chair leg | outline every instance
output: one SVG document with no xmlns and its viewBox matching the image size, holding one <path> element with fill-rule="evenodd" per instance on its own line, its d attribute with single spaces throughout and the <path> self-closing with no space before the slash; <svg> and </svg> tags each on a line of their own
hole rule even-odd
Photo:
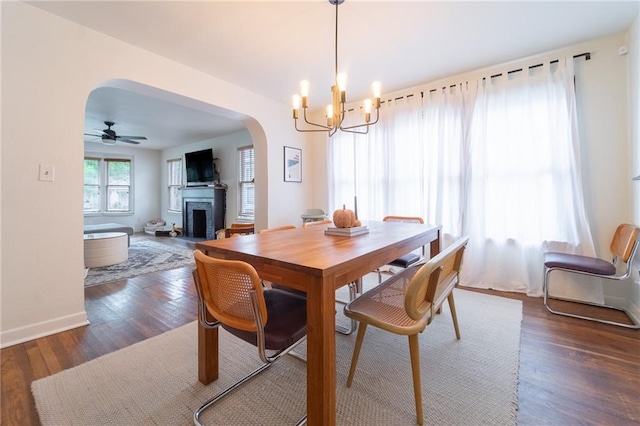
<svg viewBox="0 0 640 426">
<path fill-rule="evenodd" d="M 348 284 L 349 294 L 349 301 L 353 301 L 356 297 L 358 292 L 362 292 L 362 280 L 361 278 L 356 281 Z M 336 325 L 335 330 L 340 333 L 345 335 L 349 335 L 353 333 L 356 329 L 358 325 L 357 321 L 353 319 L 350 320 L 350 324 L 349 328 L 338 325 Z M 340 301 L 337 303 L 344 303 Z"/>
<path fill-rule="evenodd" d="M 451 292 L 448 296 L 447 298 L 449 305 L 453 321 L 456 337 L 459 341 L 461 337 L 458 322 L 456 310 L 455 305 L 453 292 Z"/>
<path fill-rule="evenodd" d="M 633 329 L 640 329 L 640 323 L 636 321 L 626 309 L 582 301 L 578 301 L 567 299 L 552 297 L 549 294 L 549 275 L 553 269 L 545 267 L 543 287 L 543 299 L 546 309 L 550 312 L 554 314 L 591 321 L 617 326 Z M 557 310 L 553 309 L 549 304 L 549 299 L 553 299 L 579 303 L 606 309 L 615 310 L 625 313 L 628 318 L 633 324 L 628 324 L 620 322 L 606 320 L 594 317 L 585 316 Z"/>
<path fill-rule="evenodd" d="M 359 327 L 353 354 L 349 373 L 346 386 L 351 387 L 357 364 L 361 348 L 367 327 L 367 323 L 361 323 Z"/>
<path fill-rule="evenodd" d="M 422 425 L 423 423 L 423 412 L 421 390 L 420 367 L 419 344 L 418 335 L 416 334 L 408 336 L 413 380 L 415 403 L 416 408 L 417 424 Z"/>
<path fill-rule="evenodd" d="M 272 365 L 266 362 L 243 378 L 227 388 L 208 400 L 203 404 L 194 412 L 193 417 L 193 424 L 199 426 L 203 426 L 200 420 L 202 413 L 224 397 L 240 386 L 258 375 Z"/>
</svg>

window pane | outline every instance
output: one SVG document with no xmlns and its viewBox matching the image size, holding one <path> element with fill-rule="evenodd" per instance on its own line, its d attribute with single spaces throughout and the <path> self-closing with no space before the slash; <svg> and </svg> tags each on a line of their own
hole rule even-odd
<svg viewBox="0 0 640 426">
<path fill-rule="evenodd" d="M 238 171 L 239 169 L 238 178 L 239 183 L 238 198 L 238 215 L 247 218 L 253 218 L 255 214 L 254 181 L 254 151 L 253 147 L 243 147 L 238 150 Z"/>
<path fill-rule="evenodd" d="M 170 160 L 166 163 L 168 163 L 168 185 L 182 185 L 182 162 L 180 158 L 175 160 Z"/>
<path fill-rule="evenodd" d="M 96 212 L 100 210 L 100 195 L 99 186 L 85 185 L 84 190 L 84 212 Z"/>
<path fill-rule="evenodd" d="M 130 185 L 130 161 L 119 161 L 107 160 L 108 172 L 107 185 Z"/>
<path fill-rule="evenodd" d="M 176 186 L 169 186 L 169 205 L 168 209 L 171 211 L 181 211 L 181 192 L 180 187 Z"/>
<path fill-rule="evenodd" d="M 125 212 L 129 211 L 129 187 L 108 187 L 107 190 L 107 210 L 110 211 Z"/>
<path fill-rule="evenodd" d="M 84 159 L 84 181 L 85 185 L 99 185 L 99 159 Z"/>
</svg>

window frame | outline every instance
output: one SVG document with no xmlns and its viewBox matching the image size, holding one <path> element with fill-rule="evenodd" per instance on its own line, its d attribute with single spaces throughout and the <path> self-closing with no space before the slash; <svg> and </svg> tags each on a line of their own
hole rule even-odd
<svg viewBox="0 0 640 426">
<path fill-rule="evenodd" d="M 239 147 L 237 152 L 238 164 L 238 182 L 237 205 L 237 219 L 240 221 L 248 221 L 253 222 L 255 219 L 255 153 L 253 145 L 247 146 Z M 245 198 L 249 196 L 249 193 L 253 194 L 251 198 L 254 198 L 251 202 Z M 248 157 L 244 154 L 251 151 Z M 247 209 L 246 206 L 252 206 L 252 209 Z M 249 170 L 246 170 L 248 166 Z"/>
<path fill-rule="evenodd" d="M 134 160 L 132 156 L 119 156 L 90 153 L 85 153 L 84 160 L 98 160 L 98 184 L 88 184 L 98 188 L 99 208 L 96 210 L 87 210 L 83 209 L 83 216 L 130 216 L 135 214 L 134 201 Z M 129 169 L 128 184 L 114 183 L 109 183 L 109 163 L 114 163 L 118 162 L 129 163 Z M 128 192 L 128 210 L 111 210 L 109 206 L 109 200 L 108 200 L 110 189 L 125 188 Z"/>
<path fill-rule="evenodd" d="M 167 160 L 167 175 L 168 195 L 167 202 L 168 210 L 167 208 L 168 213 L 182 213 L 182 201 L 181 190 L 183 186 L 183 163 L 182 158 L 173 158 Z M 172 201 L 173 199 L 172 192 L 175 192 L 176 196 L 177 210 L 175 205 L 172 206 Z M 179 176 L 178 181 L 172 181 L 175 176 Z M 177 166 L 177 171 L 171 169 L 175 169 Z"/>
</svg>

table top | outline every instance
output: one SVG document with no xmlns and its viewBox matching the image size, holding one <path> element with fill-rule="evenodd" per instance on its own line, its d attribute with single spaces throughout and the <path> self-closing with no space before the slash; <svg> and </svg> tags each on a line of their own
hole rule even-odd
<svg viewBox="0 0 640 426">
<path fill-rule="evenodd" d="M 389 257 L 390 261 L 418 247 L 413 243 L 425 234 L 437 232 L 441 227 L 437 225 L 374 221 L 363 222 L 369 229 L 369 233 L 350 237 L 324 234 L 327 226 L 319 226 L 278 231 L 226 239 L 205 241 L 196 243 L 196 248 L 216 257 L 229 258 L 240 258 L 251 263 L 253 259 L 260 264 L 266 260 L 280 266 L 303 271 L 307 274 L 319 276 L 365 255 L 374 256 L 379 253 L 383 257 Z M 398 253 L 389 254 L 389 245 L 397 245 Z M 385 260 L 379 265 L 372 265 L 371 270 L 383 264 Z"/>
<path fill-rule="evenodd" d="M 85 240 L 94 240 L 105 239 L 121 237 L 127 237 L 127 233 L 123 232 L 106 232 L 104 233 L 95 233 L 83 234 L 84 241 Z"/>
</svg>

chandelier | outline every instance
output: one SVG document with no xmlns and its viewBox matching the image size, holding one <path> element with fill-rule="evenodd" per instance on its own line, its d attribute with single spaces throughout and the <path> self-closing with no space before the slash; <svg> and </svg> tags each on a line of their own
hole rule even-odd
<svg viewBox="0 0 640 426">
<path fill-rule="evenodd" d="M 370 99 L 366 99 L 363 106 L 364 114 L 364 121 L 359 124 L 348 126 L 343 126 L 343 122 L 345 118 L 346 87 L 347 77 L 345 73 L 338 73 L 338 6 L 344 2 L 344 0 L 328 0 L 330 4 L 335 5 L 335 63 L 334 84 L 331 88 L 332 98 L 332 104 L 328 105 L 326 109 L 326 125 L 311 122 L 307 118 L 307 114 L 310 85 L 308 81 L 304 80 L 300 82 L 300 93 L 292 96 L 293 110 L 293 117 L 296 130 L 300 132 L 327 132 L 329 137 L 333 136 L 338 129 L 342 131 L 356 133 L 367 134 L 370 126 L 377 123 L 379 117 L 379 113 L 381 92 L 381 84 L 377 81 L 372 84 L 373 96 L 373 101 Z M 313 127 L 300 129 L 298 126 L 298 121 L 300 114 L 300 109 L 302 107 L 304 122 L 308 125 Z M 371 113 L 373 108 L 375 108 L 376 114 L 375 120 L 371 122 Z"/>
</svg>

